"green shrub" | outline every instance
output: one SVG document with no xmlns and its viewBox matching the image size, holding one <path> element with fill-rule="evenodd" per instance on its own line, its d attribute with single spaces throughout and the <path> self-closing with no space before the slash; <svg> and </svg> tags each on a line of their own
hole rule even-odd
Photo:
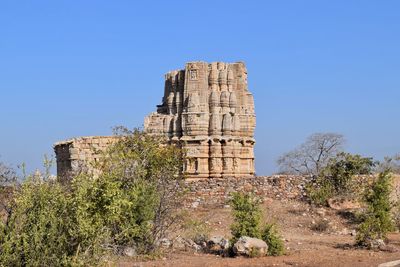
<svg viewBox="0 0 400 267">
<path fill-rule="evenodd" d="M 394 203 L 394 207 L 392 209 L 392 213 L 395 226 L 399 231 L 400 229 L 400 201 L 399 199 Z M 397 193 L 397 198 L 399 198 L 399 196 Z"/>
<path fill-rule="evenodd" d="M 238 239 L 243 236 L 247 236 L 251 237 L 260 238 L 261 233 L 260 229 L 261 221 L 261 211 L 258 200 L 254 198 L 254 196 L 250 194 L 237 193 L 233 193 L 231 201 L 232 208 L 234 221 L 230 228 L 233 237 L 232 244 Z"/>
<path fill-rule="evenodd" d="M 84 174 L 75 178 L 71 186 L 76 203 L 74 207 L 76 222 L 75 234 L 81 241 L 82 247 L 96 248 L 95 244 L 106 244 L 114 250 L 121 246 L 134 246 L 139 253 L 145 254 L 154 252 L 160 239 L 166 236 L 168 230 L 177 225 L 178 221 L 177 211 L 184 191 L 180 172 L 182 165 L 182 154 L 180 149 L 171 145 L 159 145 L 165 140 L 147 135 L 137 130 L 129 131 L 123 128 L 119 128 L 119 141 L 109 148 L 95 165 L 96 169 L 101 169 L 99 176 L 93 179 L 90 174 Z"/>
<path fill-rule="evenodd" d="M 147 253 L 149 247 L 154 241 L 151 232 L 158 203 L 158 197 L 154 187 L 151 183 L 139 180 L 131 186 L 127 187 L 114 175 L 105 174 L 92 181 L 84 176 L 75 179 L 73 183 L 73 196 L 76 201 L 73 207 L 76 224 L 74 231 L 74 236 L 78 238 L 82 249 L 88 248 L 96 254 L 96 250 L 101 245 L 106 243 L 115 246 L 133 246 L 137 247 L 138 252 Z"/>
<path fill-rule="evenodd" d="M 356 238 L 356 244 L 362 246 L 370 246 L 371 241 L 378 239 L 385 239 L 388 232 L 394 229 L 393 221 L 391 215 L 391 205 L 390 201 L 391 185 L 391 176 L 388 170 L 380 173 L 376 180 L 371 187 L 365 194 L 364 198 L 367 208 L 365 212 L 362 216 L 362 222 L 359 227 Z"/>
<path fill-rule="evenodd" d="M 256 248 L 253 247 L 253 249 L 252 247 L 249 253 L 249 257 L 252 258 L 256 258 L 261 256 L 260 250 Z"/>
<path fill-rule="evenodd" d="M 268 255 L 277 256 L 284 254 L 284 244 L 277 230 L 276 225 L 272 223 L 267 223 L 263 228 L 261 224 L 262 215 L 258 199 L 255 198 L 252 194 L 238 193 L 233 193 L 231 201 L 234 222 L 231 226 L 231 232 L 233 237 L 231 241 L 232 246 L 240 237 L 245 236 L 262 239 L 268 244 Z M 252 251 L 250 256 L 255 257 L 259 256 L 256 251 Z"/>
<path fill-rule="evenodd" d="M 179 224 L 177 213 L 184 190 L 180 172 L 182 165 L 182 155 L 180 149 L 171 145 L 160 145 L 161 140 L 138 131 L 123 130 L 118 142 L 107 150 L 99 161 L 93 166 L 100 171 L 96 176 L 89 172 L 78 175 L 70 184 L 62 185 L 55 181 L 49 181 L 48 167 L 45 176 L 37 175 L 30 176 L 16 193 L 9 215 L 1 226 L 0 245 L 0 266 L 33 266 L 96 265 L 106 254 L 119 252 L 122 247 L 133 246 L 138 253 L 146 254 L 155 252 L 159 240 L 167 235 L 168 231 Z"/>
<path fill-rule="evenodd" d="M 22 186 L 15 196 L 15 206 L 12 211 L 3 228 L 3 232 L 1 236 L 1 246 L 0 261 L 2 266 L 57 266 L 64 265 L 70 261 L 75 249 L 74 245 L 74 240 L 69 231 L 72 225 L 71 218 L 70 200 L 69 195 L 65 193 L 59 184 L 40 180 L 35 177 L 30 177 Z"/>
<path fill-rule="evenodd" d="M 307 192 L 308 194 L 309 199 L 310 197 L 311 202 L 317 205 L 327 205 L 327 201 L 335 194 L 332 186 L 330 183 L 319 180 L 318 182 L 319 182 L 317 187 L 313 184 L 309 183 L 306 187 Z"/>
<path fill-rule="evenodd" d="M 264 227 L 264 228 L 261 235 L 261 239 L 265 241 L 267 243 L 268 247 L 268 255 L 273 256 L 279 256 L 284 254 L 285 253 L 285 249 L 284 244 L 282 238 L 276 228 L 276 225 L 272 223 L 267 223 Z"/>
<path fill-rule="evenodd" d="M 359 155 L 353 155 L 342 151 L 333 158 L 329 160 L 327 166 L 322 169 L 315 181 L 310 182 L 306 187 L 310 199 L 314 204 L 321 205 L 326 205 L 329 198 L 340 196 L 344 196 L 352 198 L 356 196 L 355 191 L 360 185 L 354 183 L 354 175 L 360 175 L 371 174 L 376 163 L 371 158 L 363 157 Z"/>
</svg>

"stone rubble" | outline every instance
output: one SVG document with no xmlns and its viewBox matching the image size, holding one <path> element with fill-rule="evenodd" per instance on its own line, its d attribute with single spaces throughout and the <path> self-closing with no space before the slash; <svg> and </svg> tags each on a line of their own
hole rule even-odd
<svg viewBox="0 0 400 267">
<path fill-rule="evenodd" d="M 228 202 L 231 197 L 231 192 L 251 192 L 258 196 L 263 200 L 267 200 L 268 198 L 281 200 L 294 199 L 304 199 L 306 195 L 305 185 L 308 180 L 305 176 L 287 175 L 273 175 L 271 176 L 257 176 L 253 178 L 244 178 L 238 179 L 234 178 L 216 179 L 201 179 L 193 181 L 189 180 L 185 182 L 189 191 L 186 197 L 186 205 L 192 208 L 209 207 L 224 207 L 229 208 Z"/>
</svg>

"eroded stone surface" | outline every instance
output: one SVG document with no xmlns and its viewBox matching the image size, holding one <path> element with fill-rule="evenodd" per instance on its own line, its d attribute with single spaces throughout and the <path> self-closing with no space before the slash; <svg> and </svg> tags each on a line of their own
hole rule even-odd
<svg viewBox="0 0 400 267">
<path fill-rule="evenodd" d="M 184 169 L 187 178 L 249 178 L 254 176 L 254 137 L 255 119 L 253 95 L 247 89 L 247 71 L 244 63 L 229 63 L 217 62 L 209 64 L 204 62 L 191 62 L 186 64 L 185 69 L 181 70 L 168 72 L 165 76 L 164 95 L 162 99 L 162 104 L 157 106 L 157 111 L 146 117 L 144 125 L 146 133 L 158 135 L 166 135 L 170 142 L 182 146 L 186 153 Z M 75 173 L 84 168 L 95 172 L 90 163 L 99 158 L 99 152 L 105 149 L 119 137 L 108 136 L 95 136 L 93 137 L 81 137 L 59 142 L 54 145 L 57 161 L 57 173 L 59 178 L 68 179 Z"/>
<path fill-rule="evenodd" d="M 214 62 L 210 64 L 203 62 L 191 62 L 186 64 L 185 69 L 168 72 L 165 76 L 165 82 L 164 95 L 162 99 L 162 104 L 157 106 L 157 111 L 146 117 L 144 125 L 146 132 L 159 135 L 166 135 L 170 141 L 180 144 L 186 151 L 184 171 L 187 178 L 202 178 L 253 177 L 255 173 L 254 164 L 254 142 L 255 116 L 253 95 L 248 91 L 247 82 L 247 70 L 243 62 L 233 63 Z"/>
<path fill-rule="evenodd" d="M 57 171 L 58 180 L 68 180 L 75 174 L 82 170 L 89 171 L 97 175 L 97 170 L 91 165 L 101 157 L 101 152 L 103 151 L 119 138 L 116 136 L 91 136 L 89 137 L 84 137 L 74 138 L 54 144 L 54 150 L 56 155 Z"/>
</svg>

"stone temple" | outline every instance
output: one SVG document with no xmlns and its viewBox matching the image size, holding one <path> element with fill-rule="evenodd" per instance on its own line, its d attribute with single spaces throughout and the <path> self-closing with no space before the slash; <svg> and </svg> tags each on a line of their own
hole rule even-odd
<svg viewBox="0 0 400 267">
<path fill-rule="evenodd" d="M 244 62 L 230 63 L 216 62 L 212 63 L 198 62 L 190 62 L 186 64 L 185 69 L 168 72 L 165 76 L 165 82 L 164 95 L 162 99 L 162 104 L 157 106 L 157 111 L 145 118 L 144 130 L 149 133 L 166 135 L 171 142 L 180 144 L 186 152 L 184 172 L 188 178 L 204 178 L 251 177 L 255 175 L 254 160 L 254 143 L 255 116 L 253 95 L 249 92 L 247 84 L 247 72 Z"/>
<path fill-rule="evenodd" d="M 184 69 L 168 72 L 165 76 L 164 95 L 162 99 L 162 104 L 157 106 L 157 110 L 145 118 L 144 129 L 147 133 L 157 135 L 165 135 L 171 143 L 181 146 L 186 153 L 183 171 L 187 178 L 191 179 L 206 178 L 249 178 L 255 176 L 254 159 L 254 143 L 255 116 L 253 95 L 249 92 L 247 84 L 247 72 L 244 62 L 232 63 L 216 62 L 212 63 L 198 62 L 188 62 Z M 67 179 L 84 166 L 90 166 L 89 161 L 96 161 L 100 154 L 99 152 L 117 140 L 117 137 L 103 136 L 94 136 L 92 137 L 81 137 L 59 142 L 54 145 L 57 162 L 57 174 L 62 180 Z"/>
</svg>

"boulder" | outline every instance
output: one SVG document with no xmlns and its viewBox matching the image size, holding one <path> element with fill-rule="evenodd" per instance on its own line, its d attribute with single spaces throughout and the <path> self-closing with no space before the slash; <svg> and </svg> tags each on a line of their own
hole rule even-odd
<svg viewBox="0 0 400 267">
<path fill-rule="evenodd" d="M 268 250 L 268 246 L 265 241 L 264 241 L 260 239 L 243 236 L 235 243 L 233 247 L 233 251 L 236 255 L 240 255 L 252 257 L 259 256 L 263 256 L 267 255 Z"/>
<path fill-rule="evenodd" d="M 372 249 L 377 249 L 385 247 L 386 245 L 384 241 L 385 240 L 379 239 L 372 239 L 374 240 L 370 240 L 368 246 Z"/>
<path fill-rule="evenodd" d="M 194 241 L 190 239 L 186 239 L 186 245 L 188 249 L 191 249 L 197 251 L 201 251 L 202 249 L 201 245 L 196 244 L 196 242 L 194 242 Z"/>
<path fill-rule="evenodd" d="M 204 234 L 198 234 L 192 239 L 198 246 L 199 244 L 202 248 L 206 248 L 207 246 L 207 241 L 208 237 Z"/>
<path fill-rule="evenodd" d="M 207 242 L 207 250 L 212 253 L 221 254 L 226 250 L 228 249 L 230 245 L 229 240 L 225 238 L 222 236 L 212 236 Z"/>
</svg>

